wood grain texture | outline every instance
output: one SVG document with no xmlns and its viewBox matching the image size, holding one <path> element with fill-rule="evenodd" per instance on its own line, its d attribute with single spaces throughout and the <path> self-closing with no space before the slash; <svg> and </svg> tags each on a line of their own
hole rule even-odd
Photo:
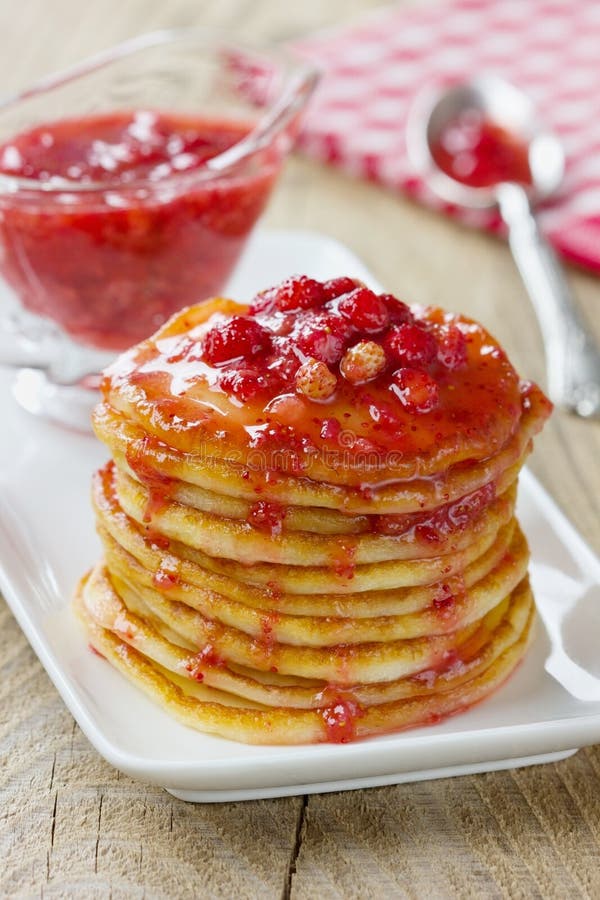
<svg viewBox="0 0 600 900">
<path fill-rule="evenodd" d="M 212 806 L 192 806 L 119 774 L 98 757 L 65 709 L 9 612 L 0 601 L 0 897 L 153 898 L 415 898 L 596 898 L 600 896 L 600 748 L 590 748 L 561 763 L 515 771 L 340 794 Z M 378 189 L 302 160 L 293 160 L 266 217 L 271 226 L 315 227 L 340 239 L 358 253 L 387 288 L 409 299 L 442 304 L 481 318 L 498 335 L 521 371 L 543 382 L 543 358 L 536 324 L 506 247 Z M 141 31 L 169 25 L 213 23 L 246 35 L 281 39 L 347 19 L 377 5 L 367 0 L 308 0 L 293 5 L 272 0 L 175 0 L 161 4 L 147 0 L 111 0 L 86 4 L 72 0 L 22 0 L 17 4 L 0 0 L 0 67 L 3 93 L 18 89 L 38 77 Z M 538 442 L 532 468 L 588 540 L 600 551 L 600 428 L 557 413 Z M 585 311 L 600 337 L 600 288 L 598 280 L 573 271 L 569 274 Z"/>
</svg>

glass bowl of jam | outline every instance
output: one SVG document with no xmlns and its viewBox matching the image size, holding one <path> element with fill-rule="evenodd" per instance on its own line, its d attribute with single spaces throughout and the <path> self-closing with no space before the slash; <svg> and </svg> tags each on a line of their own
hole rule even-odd
<svg viewBox="0 0 600 900">
<path fill-rule="evenodd" d="M 192 28 L 151 34 L 129 41 L 0 104 L 0 361 L 23 368 L 17 383 L 17 398 L 32 411 L 80 425 L 83 406 L 85 422 L 97 373 L 120 351 L 149 335 L 176 311 L 222 291 L 271 192 L 297 132 L 301 113 L 317 81 L 315 70 L 275 49 L 240 47 L 218 34 Z"/>
</svg>

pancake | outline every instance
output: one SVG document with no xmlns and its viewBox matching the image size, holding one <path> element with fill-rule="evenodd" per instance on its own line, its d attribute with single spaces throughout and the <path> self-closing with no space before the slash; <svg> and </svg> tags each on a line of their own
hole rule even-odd
<svg viewBox="0 0 600 900">
<path fill-rule="evenodd" d="M 425 585 L 461 574 L 465 568 L 494 545 L 502 528 L 512 519 L 514 496 L 500 498 L 494 510 L 490 511 L 467 545 L 446 555 L 380 562 L 376 564 L 357 565 L 351 549 L 343 542 L 338 543 L 334 564 L 318 566 L 305 564 L 289 565 L 258 562 L 244 562 L 213 556 L 196 547 L 171 539 L 153 527 L 149 531 L 151 541 L 159 540 L 163 547 L 169 547 L 179 558 L 197 565 L 213 574 L 233 577 L 238 582 L 270 589 L 275 592 L 346 594 L 350 591 L 387 590 Z M 126 517 L 111 486 L 112 480 L 110 468 L 99 471 L 94 479 L 93 502 L 100 519 L 106 525 L 112 517 Z"/>
<path fill-rule="evenodd" d="M 245 317 L 249 307 L 218 298 L 188 309 L 174 317 L 151 338 L 124 354 L 107 371 L 104 393 L 107 403 L 150 436 L 181 452 L 199 453 L 207 460 L 218 459 L 252 466 L 260 456 L 262 469 L 306 475 L 314 480 L 346 485 L 376 484 L 383 479 L 408 479 L 432 475 L 460 462 L 486 459 L 501 450 L 517 431 L 522 413 L 522 385 L 506 355 L 482 326 L 463 317 L 448 315 L 441 310 L 413 311 L 413 316 L 431 325 L 452 326 L 465 335 L 466 365 L 452 370 L 452 379 L 439 380 L 441 399 L 433 430 L 400 404 L 394 405 L 392 433 L 374 429 L 378 422 L 369 419 L 368 406 L 388 407 L 391 396 L 386 386 L 371 381 L 367 390 L 357 391 L 355 385 L 339 380 L 334 408 L 344 417 L 344 431 L 353 437 L 352 446 L 342 448 L 321 437 L 321 422 L 307 402 L 296 394 L 278 391 L 268 402 L 269 422 L 265 422 L 265 400 L 245 397 L 240 404 L 237 396 L 219 388 L 215 369 L 197 352 L 209 330 L 217 330 L 232 317 Z M 261 316 L 260 330 L 281 338 L 281 322 L 277 312 Z M 273 364 L 287 363 L 283 348 L 276 344 Z M 290 429 L 311 441 L 289 443 Z M 297 313 L 286 337 L 302 325 Z M 332 327 L 343 329 L 348 319 L 341 315 Z M 314 329 L 322 327 L 316 315 L 306 324 Z M 402 452 L 397 451 L 396 436 L 403 433 Z M 350 341 L 356 337 L 356 329 L 349 322 Z M 323 450 L 334 454 L 331 463 Z M 264 348 L 259 347 L 257 356 L 262 359 Z"/>
<path fill-rule="evenodd" d="M 351 691 L 333 690 L 325 698 L 326 705 L 313 708 L 299 708 L 285 703 L 271 707 L 245 697 L 239 693 L 231 693 L 173 672 L 157 663 L 111 631 L 102 627 L 89 613 L 80 594 L 76 597 L 76 609 L 84 624 L 92 646 L 134 684 L 183 724 L 201 731 L 248 743 L 261 744 L 291 744 L 329 741 L 342 742 L 436 722 L 465 710 L 484 699 L 504 682 L 524 656 L 532 634 L 533 611 L 530 591 L 527 583 L 523 583 L 516 593 L 520 603 L 513 620 L 509 617 L 502 620 L 502 630 L 496 629 L 499 653 L 495 656 L 493 638 L 487 642 L 488 659 L 471 669 L 472 678 L 460 676 L 453 686 L 451 676 L 425 677 L 412 683 L 406 694 L 395 699 L 369 705 L 359 704 Z"/>
<path fill-rule="evenodd" d="M 121 356 L 106 372 L 92 424 L 112 456 L 93 478 L 92 501 L 104 555 L 76 591 L 75 607 L 93 647 L 180 722 L 203 731 L 251 743 L 343 742 L 437 721 L 484 699 L 504 682 L 522 658 L 531 639 L 535 609 L 527 577 L 528 546 L 515 517 L 518 475 L 552 407 L 537 386 L 520 380 L 499 344 L 478 323 L 437 309 L 414 307 L 343 278 L 322 284 L 300 276 L 258 294 L 249 307 L 219 298 L 182 311 L 150 338 Z"/>
<path fill-rule="evenodd" d="M 124 515 L 112 515 L 103 507 L 98 507 L 97 528 L 103 543 L 112 552 L 121 555 L 125 553 L 151 572 L 154 583 L 165 582 L 164 589 L 169 590 L 180 581 L 187 581 L 196 591 L 209 597 L 215 593 L 254 608 L 303 616 L 312 615 L 357 619 L 366 617 L 403 615 L 427 608 L 440 596 L 439 583 L 391 590 L 314 594 L 286 593 L 272 584 L 263 587 L 240 581 L 227 575 L 213 572 L 182 556 L 185 549 L 173 542 L 159 546 L 142 532 L 135 523 Z M 491 546 L 464 569 L 458 580 L 460 587 L 468 589 L 497 565 L 506 551 L 514 533 L 516 522 L 514 518 L 499 530 Z M 452 578 L 445 577 L 444 582 L 447 586 L 454 583 Z"/>
<path fill-rule="evenodd" d="M 165 501 L 152 513 L 153 527 L 166 537 L 200 550 L 212 556 L 249 564 L 258 559 L 264 562 L 288 565 L 336 566 L 339 561 L 341 543 L 338 536 L 286 530 L 282 526 L 278 531 L 255 528 L 247 521 L 206 513 L 177 502 Z M 397 534 L 373 533 L 344 536 L 341 553 L 348 555 L 355 566 L 397 560 L 411 560 L 443 555 L 468 547 L 477 535 L 485 531 L 490 522 L 512 515 L 516 496 L 516 485 L 511 485 L 507 490 L 484 505 L 469 495 L 469 511 L 456 522 L 442 514 L 434 521 L 427 515 L 424 520 L 429 529 L 437 528 L 434 541 L 429 533 L 422 538 L 411 523 Z M 140 484 L 117 470 L 113 470 L 115 491 L 120 507 L 130 517 L 142 525 L 146 521 L 150 495 Z"/>
<path fill-rule="evenodd" d="M 94 411 L 92 423 L 97 436 L 107 445 L 120 468 L 135 476 L 137 471 L 141 479 L 160 494 L 169 496 L 174 481 L 193 487 L 199 487 L 228 499 L 244 499 L 255 503 L 257 496 L 273 503 L 283 502 L 299 508 L 314 507 L 358 515 L 381 514 L 402 514 L 419 509 L 435 509 L 440 503 L 452 501 L 493 481 L 505 470 L 516 463 L 519 470 L 531 450 L 531 440 L 541 429 L 548 414 L 546 399 L 535 390 L 524 407 L 520 429 L 496 455 L 475 462 L 452 466 L 440 472 L 435 479 L 418 477 L 406 480 L 384 479 L 366 491 L 359 487 L 315 481 L 303 476 L 291 477 L 277 470 L 265 469 L 258 464 L 245 466 L 236 461 L 190 454 L 179 451 L 145 433 L 142 428 L 130 422 L 106 403 L 100 403 Z"/>
<path fill-rule="evenodd" d="M 101 532 L 107 566 L 112 574 L 136 590 L 141 597 L 151 596 L 150 606 L 154 608 L 167 598 L 201 614 L 206 620 L 237 628 L 252 637 L 263 639 L 268 625 L 270 641 L 300 646 L 321 647 L 369 642 L 386 642 L 446 633 L 455 629 L 458 624 L 467 625 L 483 616 L 520 582 L 526 573 L 528 561 L 527 543 L 518 527 L 513 539 L 499 563 L 469 589 L 457 581 L 452 593 L 439 584 L 434 586 L 432 604 L 418 612 L 357 619 L 335 616 L 333 609 L 325 616 L 291 615 L 287 612 L 275 612 L 238 603 L 220 594 L 200 589 L 175 577 L 168 590 L 158 591 L 154 572 L 143 567 L 105 532 Z M 186 637 L 191 641 L 198 628 L 192 618 Z"/>
</svg>

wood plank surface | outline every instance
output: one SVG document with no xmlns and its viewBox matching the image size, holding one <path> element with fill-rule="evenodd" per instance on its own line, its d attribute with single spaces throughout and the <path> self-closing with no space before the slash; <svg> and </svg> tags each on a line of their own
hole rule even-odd
<svg viewBox="0 0 600 900">
<path fill-rule="evenodd" d="M 428 898 L 600 898 L 600 748 L 589 748 L 560 763 L 514 771 L 355 792 L 257 802 L 196 806 L 177 801 L 161 790 L 141 784 L 117 773 L 95 753 L 74 723 L 6 607 L 0 599 L 0 897 L 153 898 Z M 389 289 L 413 301 L 438 303 L 481 318 L 500 337 L 520 371 L 544 382 L 542 351 L 536 323 L 505 245 L 464 229 L 368 184 L 358 182 L 298 158 L 290 164 L 266 218 L 270 226 L 318 228 L 351 246 Z M 167 25 L 219 24 L 241 35 L 283 39 L 353 17 L 378 5 L 367 0 L 304 0 L 299 5 L 267 0 L 108 0 L 86 4 L 72 0 L 0 0 L 0 68 L 3 94 L 24 86 L 38 77 L 139 32 Z M 600 427 L 557 413 L 536 445 L 532 468 L 589 542 L 600 552 Z M 573 270 L 569 275 L 584 309 L 600 338 L 600 282 Z"/>
</svg>

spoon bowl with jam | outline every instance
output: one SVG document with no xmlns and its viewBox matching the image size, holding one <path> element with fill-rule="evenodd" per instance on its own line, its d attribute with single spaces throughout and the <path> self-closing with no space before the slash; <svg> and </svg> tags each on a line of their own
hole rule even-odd
<svg viewBox="0 0 600 900">
<path fill-rule="evenodd" d="M 545 348 L 549 394 L 554 402 L 585 418 L 600 417 L 600 353 L 578 312 L 558 260 L 542 233 L 533 213 L 535 204 L 553 194 L 560 187 L 565 167 L 564 152 L 559 140 L 539 119 L 533 102 L 516 87 L 496 76 L 485 75 L 440 91 L 428 90 L 417 97 L 410 114 L 407 131 L 407 146 L 410 157 L 430 188 L 447 202 L 457 206 L 479 209 L 497 208 L 507 228 L 510 248 L 538 317 Z"/>
</svg>

